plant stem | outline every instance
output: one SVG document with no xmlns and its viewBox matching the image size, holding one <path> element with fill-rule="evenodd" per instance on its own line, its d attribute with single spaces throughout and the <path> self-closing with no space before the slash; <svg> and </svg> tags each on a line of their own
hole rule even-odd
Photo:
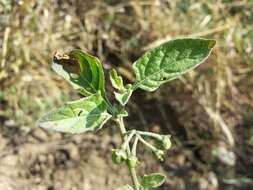
<svg viewBox="0 0 253 190">
<path fill-rule="evenodd" d="M 133 129 L 129 135 L 127 135 L 127 138 L 122 145 L 123 150 L 124 149 L 128 147 L 126 146 L 129 146 L 129 143 L 134 135 L 135 135 L 136 131 L 134 130 Z"/>
<path fill-rule="evenodd" d="M 137 137 L 136 135 L 135 138 L 132 148 L 132 155 L 135 156 L 136 156 L 136 152 L 137 146 L 139 139 L 138 135 Z"/>
<path fill-rule="evenodd" d="M 131 166 L 127 164 L 128 166 L 132 181 L 134 188 L 134 190 L 139 190 L 139 184 L 136 172 L 135 167 L 129 167 Z M 126 130 L 123 120 L 123 118 L 121 117 L 116 120 L 118 126 L 120 130 L 122 141 L 124 142 L 128 139 L 128 135 L 124 135 L 126 134 Z M 131 153 L 130 148 L 128 143 L 127 147 L 127 151 L 126 149 L 128 157 L 132 156 L 131 155 Z"/>
<path fill-rule="evenodd" d="M 150 132 L 142 131 L 138 131 L 137 130 L 138 134 L 145 136 L 149 136 L 154 138 L 158 140 L 162 140 L 162 136 L 158 134 Z"/>
<path fill-rule="evenodd" d="M 150 149 L 154 152 L 156 152 L 158 149 L 157 148 L 150 144 L 139 135 L 139 139 L 141 143 L 145 145 L 146 147 Z"/>
</svg>

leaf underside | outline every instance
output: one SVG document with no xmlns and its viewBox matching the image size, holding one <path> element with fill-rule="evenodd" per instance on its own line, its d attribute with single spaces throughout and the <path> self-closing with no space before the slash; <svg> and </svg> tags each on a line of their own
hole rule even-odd
<svg viewBox="0 0 253 190">
<path fill-rule="evenodd" d="M 161 85 L 166 82 L 174 79 L 201 64 L 209 55 L 211 51 L 215 44 L 215 40 L 201 39 L 187 38 L 182 39 L 178 39 L 170 41 L 159 46 L 147 52 L 133 64 L 133 68 L 136 76 L 136 81 L 134 85 L 135 88 L 140 88 L 147 91 L 153 91 L 157 89 Z"/>
<path fill-rule="evenodd" d="M 111 118 L 111 115 L 107 112 L 105 103 L 101 95 L 99 93 L 76 101 L 68 102 L 56 111 L 52 111 L 43 117 L 38 121 L 38 126 L 43 128 L 50 129 L 62 132 L 75 133 L 80 133 L 88 131 L 94 131 L 100 129 L 107 120 Z"/>
</svg>

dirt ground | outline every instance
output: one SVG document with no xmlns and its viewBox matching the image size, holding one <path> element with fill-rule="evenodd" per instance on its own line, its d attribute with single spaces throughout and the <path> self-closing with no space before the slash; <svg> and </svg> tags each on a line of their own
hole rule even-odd
<svg viewBox="0 0 253 190">
<path fill-rule="evenodd" d="M 100 189 L 111 190 L 123 184 L 130 184 L 127 167 L 114 165 L 110 159 L 111 149 L 115 148 L 120 142 L 120 138 L 115 128 L 108 124 L 104 130 L 95 135 L 91 133 L 82 135 L 69 135 L 52 132 L 37 128 L 30 130 L 21 129 L 14 124 L 12 120 L 5 120 L 3 129 L 1 133 L 0 180 L 0 189 L 12 190 L 17 189 L 36 189 L 47 190 L 60 189 L 64 190 L 75 189 Z M 130 105 L 128 109 L 132 114 L 127 122 L 127 126 L 136 126 L 136 128 L 143 129 L 141 122 L 150 123 L 150 130 L 175 135 L 172 148 L 168 153 L 164 162 L 159 162 L 154 159 L 150 153 L 140 149 L 140 153 L 141 163 L 137 173 L 142 174 L 154 171 L 165 173 L 168 177 L 167 181 L 160 189 L 180 190 L 183 189 L 243 189 L 247 190 L 253 188 L 251 180 L 253 168 L 252 161 L 253 148 L 239 139 L 247 138 L 247 124 L 240 124 L 241 121 L 232 121 L 239 132 L 235 134 L 237 147 L 228 149 L 224 141 L 214 137 L 210 138 L 208 135 L 212 136 L 210 130 L 206 129 L 208 121 L 205 121 L 205 117 L 201 108 L 194 113 L 185 114 L 185 110 L 178 113 L 173 105 L 180 102 L 184 104 L 186 110 L 190 109 L 193 101 L 188 101 L 185 94 L 176 98 L 172 95 L 171 100 L 166 98 L 170 104 L 161 106 L 159 102 L 156 98 L 152 97 L 137 101 L 139 107 L 143 109 L 142 115 L 138 115 L 138 110 L 134 106 Z M 217 148 L 224 147 L 221 157 L 215 156 L 210 152 Z M 202 129 L 195 130 L 196 125 L 202 117 L 201 125 Z M 138 92 L 141 94 L 134 95 L 134 99 L 144 96 L 143 92 Z M 231 151 L 235 157 L 231 156 L 225 151 Z M 190 128 L 195 134 L 185 129 Z M 233 120 L 235 116 L 226 118 Z M 203 138 L 196 138 L 198 134 Z M 146 118 L 143 122 L 140 117 Z M 228 158 L 223 160 L 222 156 Z M 173 90 L 170 86 L 168 90 Z M 166 117 L 161 116 L 165 113 Z M 162 112 L 163 108 L 166 113 Z"/>
<path fill-rule="evenodd" d="M 0 189 L 12 190 L 17 189 L 37 189 L 41 190 L 56 189 L 108 189 L 115 188 L 123 182 L 128 182 L 127 173 L 128 172 L 124 167 L 119 170 L 110 162 L 110 148 L 112 148 L 115 140 L 112 140 L 111 136 L 105 135 L 101 139 L 93 135 L 78 136 L 62 138 L 60 134 L 50 134 L 44 131 L 37 129 L 29 133 L 29 138 L 15 129 L 13 131 L 5 132 L 8 134 L 3 134 L 1 140 L 1 165 L 0 169 L 1 173 L 0 184 Z M 8 137 L 14 132 L 16 137 Z M 17 139 L 16 134 L 20 134 Z M 121 178 L 117 177 L 122 174 Z"/>
<path fill-rule="evenodd" d="M 0 173 L 0 190 L 35 190 L 112 190 L 124 184 L 131 184 L 127 168 L 123 165 L 114 165 L 111 160 L 111 150 L 121 143 L 120 137 L 113 123 L 109 123 L 96 134 L 90 133 L 79 135 L 62 134 L 37 128 L 36 123 L 37 119 L 50 110 L 66 101 L 80 98 L 76 92 L 50 69 L 50 63 L 54 52 L 58 49 L 80 48 L 88 51 L 102 60 L 107 79 L 109 70 L 115 67 L 128 83 L 134 79 L 131 65 L 144 51 L 170 39 L 180 36 L 194 36 L 217 39 L 217 45 L 210 58 L 196 70 L 166 85 L 156 92 L 147 93 L 140 90 L 136 91 L 126 108 L 130 114 L 126 121 L 126 127 L 172 135 L 172 147 L 163 162 L 156 161 L 150 153 L 139 147 L 140 165 L 137 172 L 141 175 L 152 172 L 161 172 L 167 175 L 167 181 L 158 190 L 253 190 L 253 29 L 253 4 L 250 0 L 234 1 L 189 1 L 181 0 L 169 1 L 165 0 L 129 1 L 100 0 L 96 1 L 83 0 L 51 1 L 25 0 L 21 1 L 0 1 L 0 29 Z M 112 96 L 112 88 L 107 80 L 106 88 Z"/>
</svg>

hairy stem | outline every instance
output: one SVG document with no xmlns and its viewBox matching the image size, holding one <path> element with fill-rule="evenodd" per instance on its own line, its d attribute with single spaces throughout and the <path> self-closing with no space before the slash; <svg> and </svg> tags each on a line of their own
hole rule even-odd
<svg viewBox="0 0 253 190">
<path fill-rule="evenodd" d="M 139 139 L 138 135 L 137 137 L 136 135 L 132 148 L 132 155 L 135 156 L 136 156 L 136 152 L 137 146 Z"/>
<path fill-rule="evenodd" d="M 152 145 L 150 144 L 139 135 L 139 138 L 140 142 L 148 148 L 152 150 L 154 152 L 156 152 L 158 149 Z"/>
<path fill-rule="evenodd" d="M 127 164 L 128 166 L 132 181 L 134 188 L 134 190 L 139 190 L 139 184 L 136 172 L 135 167 L 132 167 L 128 164 Z M 116 120 L 118 126 L 120 130 L 122 141 L 124 142 L 128 139 L 128 135 L 124 135 L 126 134 L 126 130 L 123 120 L 123 118 L 121 117 Z M 128 157 L 132 156 L 131 155 L 131 153 L 130 148 L 128 143 L 127 145 L 127 149 L 126 149 Z"/>
<path fill-rule="evenodd" d="M 153 137 L 154 138 L 158 140 L 162 140 L 162 139 L 161 135 L 155 133 L 143 131 L 138 131 L 138 134 L 145 136 Z"/>
<path fill-rule="evenodd" d="M 131 131 L 132 132 L 128 135 L 127 136 L 127 137 L 122 146 L 122 148 L 125 148 L 123 149 L 127 148 L 128 144 L 129 146 L 129 143 L 134 135 L 135 135 L 136 131 L 135 130 Z"/>
</svg>

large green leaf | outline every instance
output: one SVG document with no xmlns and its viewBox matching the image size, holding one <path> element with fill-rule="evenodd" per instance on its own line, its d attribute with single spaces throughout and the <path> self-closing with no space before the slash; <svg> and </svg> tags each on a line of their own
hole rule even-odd
<svg viewBox="0 0 253 190">
<path fill-rule="evenodd" d="M 186 38 L 182 39 L 178 39 L 170 41 L 159 46 L 147 52 L 133 64 L 133 68 L 136 75 L 136 81 L 133 88 L 140 88 L 144 90 L 150 91 L 154 91 L 161 85 L 166 82 L 174 79 L 190 70 L 194 68 L 204 61 L 209 55 L 216 42 L 215 40 L 203 39 Z"/>
<path fill-rule="evenodd" d="M 157 187 L 161 186 L 165 181 L 166 177 L 162 174 L 158 173 L 152 173 L 154 174 L 146 175 L 145 175 L 141 181 L 141 183 L 143 190 L 150 190 Z"/>
<path fill-rule="evenodd" d="M 100 129 L 103 125 L 111 116 L 111 115 L 107 113 L 105 101 L 99 93 L 87 97 L 76 101 L 68 102 L 57 110 L 49 112 L 48 114 L 44 116 L 38 121 L 38 125 L 43 128 L 50 129 L 62 132 L 75 133 L 80 133 L 88 131 L 92 131 Z"/>
<path fill-rule="evenodd" d="M 120 187 L 115 190 L 133 190 L 133 188 L 131 186 L 127 185 Z"/>
<path fill-rule="evenodd" d="M 105 88 L 104 75 L 102 65 L 99 60 L 99 59 L 87 53 L 80 50 L 73 50 L 67 53 L 57 52 L 54 57 L 52 67 L 55 72 L 60 75 L 69 82 L 71 83 L 74 88 L 80 91 L 80 93 L 86 96 L 97 93 L 99 90 L 104 98 L 105 96 Z"/>
</svg>

